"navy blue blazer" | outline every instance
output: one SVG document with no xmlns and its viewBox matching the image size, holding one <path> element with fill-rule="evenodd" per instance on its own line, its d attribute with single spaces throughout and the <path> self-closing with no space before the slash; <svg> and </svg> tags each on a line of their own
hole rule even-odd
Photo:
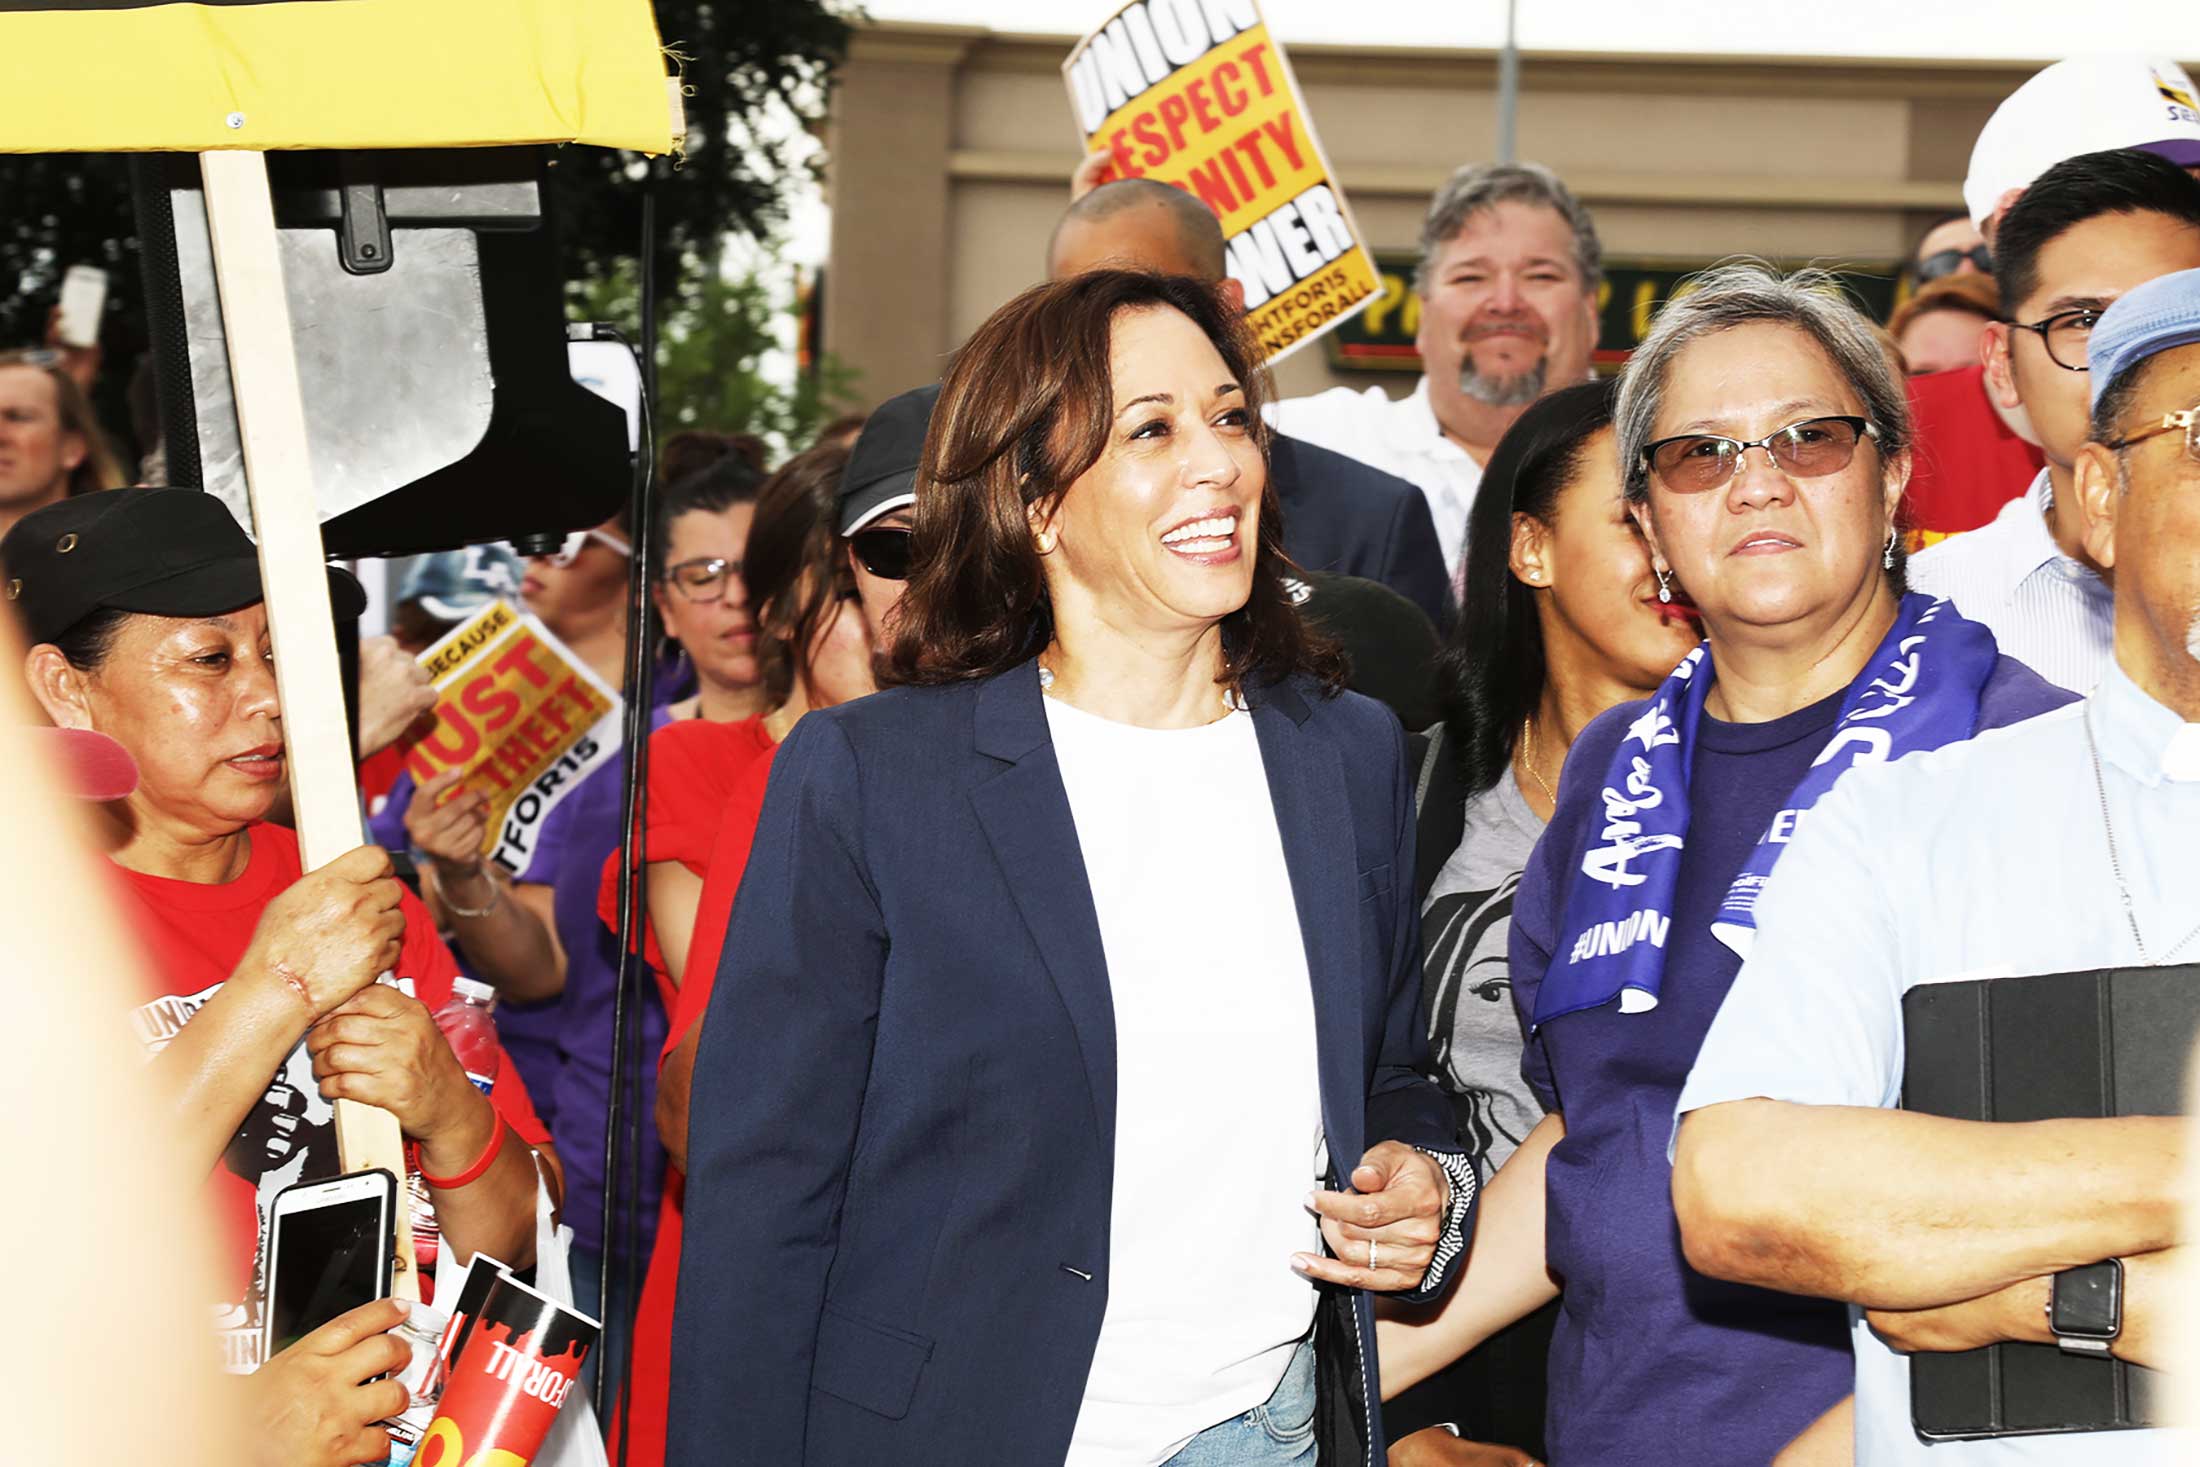
<svg viewBox="0 0 2200 1467">
<path fill-rule="evenodd" d="M 804 718 L 777 757 L 701 1037 L 691 1103 L 684 1256 L 673 1332 L 669 1462 L 845 1467 L 1061 1463 L 1073 1433 L 1108 1293 L 1116 1079 L 1113 1012 L 1100 932 L 1033 665 L 979 683 L 891 690 Z M 1253 713 L 1313 982 L 1322 1115 L 1337 1178 L 1380 1138 L 1456 1154 L 1451 1106 L 1424 1077 L 1413 809 L 1400 725 L 1380 704 L 1295 681 L 1266 690 Z M 1316 1341 L 1360 1434 L 1338 1462 L 1372 1462 L 1380 1440 L 1371 1310 L 1364 1293 L 1331 1290 L 1332 1339 Z"/>
<path fill-rule="evenodd" d="M 1270 439 L 1270 470 L 1282 508 L 1285 551 L 1302 569 L 1343 574 L 1381 582 L 1419 605 L 1442 636 L 1449 628 L 1453 614 L 1451 584 L 1425 494 L 1414 484 L 1344 454 L 1278 433 Z"/>
</svg>

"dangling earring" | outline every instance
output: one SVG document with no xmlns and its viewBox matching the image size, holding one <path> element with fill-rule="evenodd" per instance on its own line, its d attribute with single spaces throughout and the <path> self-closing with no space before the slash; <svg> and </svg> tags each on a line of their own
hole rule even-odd
<svg viewBox="0 0 2200 1467">
<path fill-rule="evenodd" d="M 1662 603 L 1670 604 L 1673 598 L 1671 589 L 1669 572 L 1663 569 L 1657 569 L 1655 573 L 1658 581 L 1658 600 Z"/>
<path fill-rule="evenodd" d="M 1890 571 L 1894 568 L 1895 560 L 1895 546 L 1897 539 L 1897 533 L 1891 529 L 1884 549 L 1882 562 L 1884 570 Z"/>
</svg>

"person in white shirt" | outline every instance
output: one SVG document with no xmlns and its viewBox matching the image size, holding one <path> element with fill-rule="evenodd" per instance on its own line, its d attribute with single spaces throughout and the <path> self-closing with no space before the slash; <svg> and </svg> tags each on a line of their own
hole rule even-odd
<svg viewBox="0 0 2200 1467">
<path fill-rule="evenodd" d="M 1677 1106 L 1673 1194 L 1686 1256 L 1708 1275 L 1853 1304 L 1856 1464 L 2166 1464 L 2191 1460 L 2192 1439 L 2164 1431 L 2070 1432 L 1926 1443 L 1913 1431 L 1907 1369 L 1896 1351 L 1956 1351 L 2016 1340 L 2158 1368 L 2173 1363 L 2164 1336 L 2181 1297 L 2180 1162 L 2188 1144 L 2182 1119 L 2147 1115 L 1994 1124 L 1898 1111 L 1905 1070 L 1903 995 L 1921 984 L 2188 962 L 2200 946 L 2200 575 L 2200 268 L 2142 284 L 2105 312 L 2092 334 L 2093 426 L 2074 483 L 2088 553 L 2114 572 L 2114 655 L 2093 698 L 1962 743 L 1848 773 L 1800 827 L 1760 902 L 1755 946 L 1713 1024 Z M 2114 1260 L 2121 1306 L 2105 1335 L 2058 1330 L 2048 1308 L 2062 1274 Z M 2051 1044 L 2032 1063 L 2062 1063 Z"/>
<path fill-rule="evenodd" d="M 1586 380 L 1598 332 L 1597 294 L 1602 278 L 1602 249 L 1592 216 L 1550 169 L 1531 164 L 1468 164 L 1437 191 L 1426 217 L 1415 280 L 1420 322 L 1416 340 L 1425 371 L 1410 396 L 1393 402 L 1381 388 L 1340 388 L 1275 404 L 1269 418 L 1278 430 L 1374 465 L 1418 485 L 1427 496 L 1445 558 L 1455 577 L 1462 566 L 1468 516 L 1485 463 L 1506 430 L 1544 391 Z"/>
<path fill-rule="evenodd" d="M 1220 290 L 1186 277 L 1102 269 L 1027 291 L 989 318 L 956 355 L 931 413 L 883 692 L 805 716 L 776 756 L 693 1069 L 683 1258 L 671 1360 L 668 1460 L 752 1467 L 1067 1463 L 1069 1467 L 1372 1467 L 1381 1420 L 1371 1291 L 1432 1300 L 1463 1258 L 1477 1182 L 1443 1094 L 1423 1073 L 1412 793 L 1396 718 L 1340 686 L 1342 653 L 1303 624 L 1289 598 L 1254 333 Z"/>
<path fill-rule="evenodd" d="M 2121 149 L 2072 157 L 2047 170 L 2008 207 L 1996 231 L 1997 269 L 2008 319 L 1988 327 L 1986 382 L 2005 405 L 2025 409 L 2048 461 L 2032 486 L 1983 527 L 1930 547 L 1910 561 L 1912 587 L 1951 600 L 1964 615 L 1989 626 L 2002 650 L 2058 685 L 2083 694 L 2099 683 L 2110 658 L 2112 595 L 2101 568 L 2082 544 L 2083 524 L 2074 493 L 2074 466 L 2088 435 L 2086 342 L 2104 310 L 2123 293 L 2156 277 L 2200 264 L 2200 182 L 2153 152 Z"/>
</svg>

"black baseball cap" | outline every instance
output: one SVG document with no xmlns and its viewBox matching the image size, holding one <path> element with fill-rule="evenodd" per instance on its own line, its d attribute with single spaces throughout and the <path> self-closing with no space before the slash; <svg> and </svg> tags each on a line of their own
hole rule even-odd
<svg viewBox="0 0 2200 1467">
<path fill-rule="evenodd" d="M 870 414 L 854 446 L 840 486 L 838 534 L 846 538 L 887 513 L 914 503 L 916 478 L 928 425 L 941 388 L 935 384 L 896 395 Z"/>
<path fill-rule="evenodd" d="M 105 609 L 179 617 L 213 616 L 261 602 L 264 598 L 256 547 L 219 498 L 188 488 L 128 488 L 87 493 L 38 509 L 17 522 L 0 542 L 7 600 L 16 607 L 32 643 L 49 642 L 94 612 Z M 357 617 L 366 607 L 365 591 L 347 571 L 329 566 L 331 603 L 337 616 Z"/>
<path fill-rule="evenodd" d="M 1408 730 L 1424 729 L 1439 719 L 1433 696 L 1434 664 L 1441 648 L 1433 624 L 1417 604 L 1381 582 L 1334 573 L 1301 572 L 1285 576 L 1284 589 L 1305 620 L 1340 643 L 1350 668 L 1348 687 L 1389 706 Z"/>
</svg>

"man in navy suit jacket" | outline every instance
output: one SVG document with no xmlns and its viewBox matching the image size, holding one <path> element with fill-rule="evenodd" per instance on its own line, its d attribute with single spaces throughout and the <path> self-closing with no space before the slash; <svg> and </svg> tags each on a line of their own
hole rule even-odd
<svg viewBox="0 0 2200 1467">
<path fill-rule="evenodd" d="M 1418 605 L 1441 632 L 1453 615 L 1451 588 L 1434 522 L 1424 494 L 1410 482 L 1343 454 L 1277 432 L 1271 437 L 1270 472 L 1282 509 L 1286 552 L 1302 570 L 1342 574 L 1384 583 Z M 1049 246 L 1048 278 L 1057 280 L 1100 267 L 1145 269 L 1220 283 L 1224 293 L 1242 305 L 1242 284 L 1224 275 L 1224 239 L 1217 219 L 1198 198 L 1165 184 L 1136 179 L 1105 184 L 1080 197 L 1058 224 Z"/>
</svg>

